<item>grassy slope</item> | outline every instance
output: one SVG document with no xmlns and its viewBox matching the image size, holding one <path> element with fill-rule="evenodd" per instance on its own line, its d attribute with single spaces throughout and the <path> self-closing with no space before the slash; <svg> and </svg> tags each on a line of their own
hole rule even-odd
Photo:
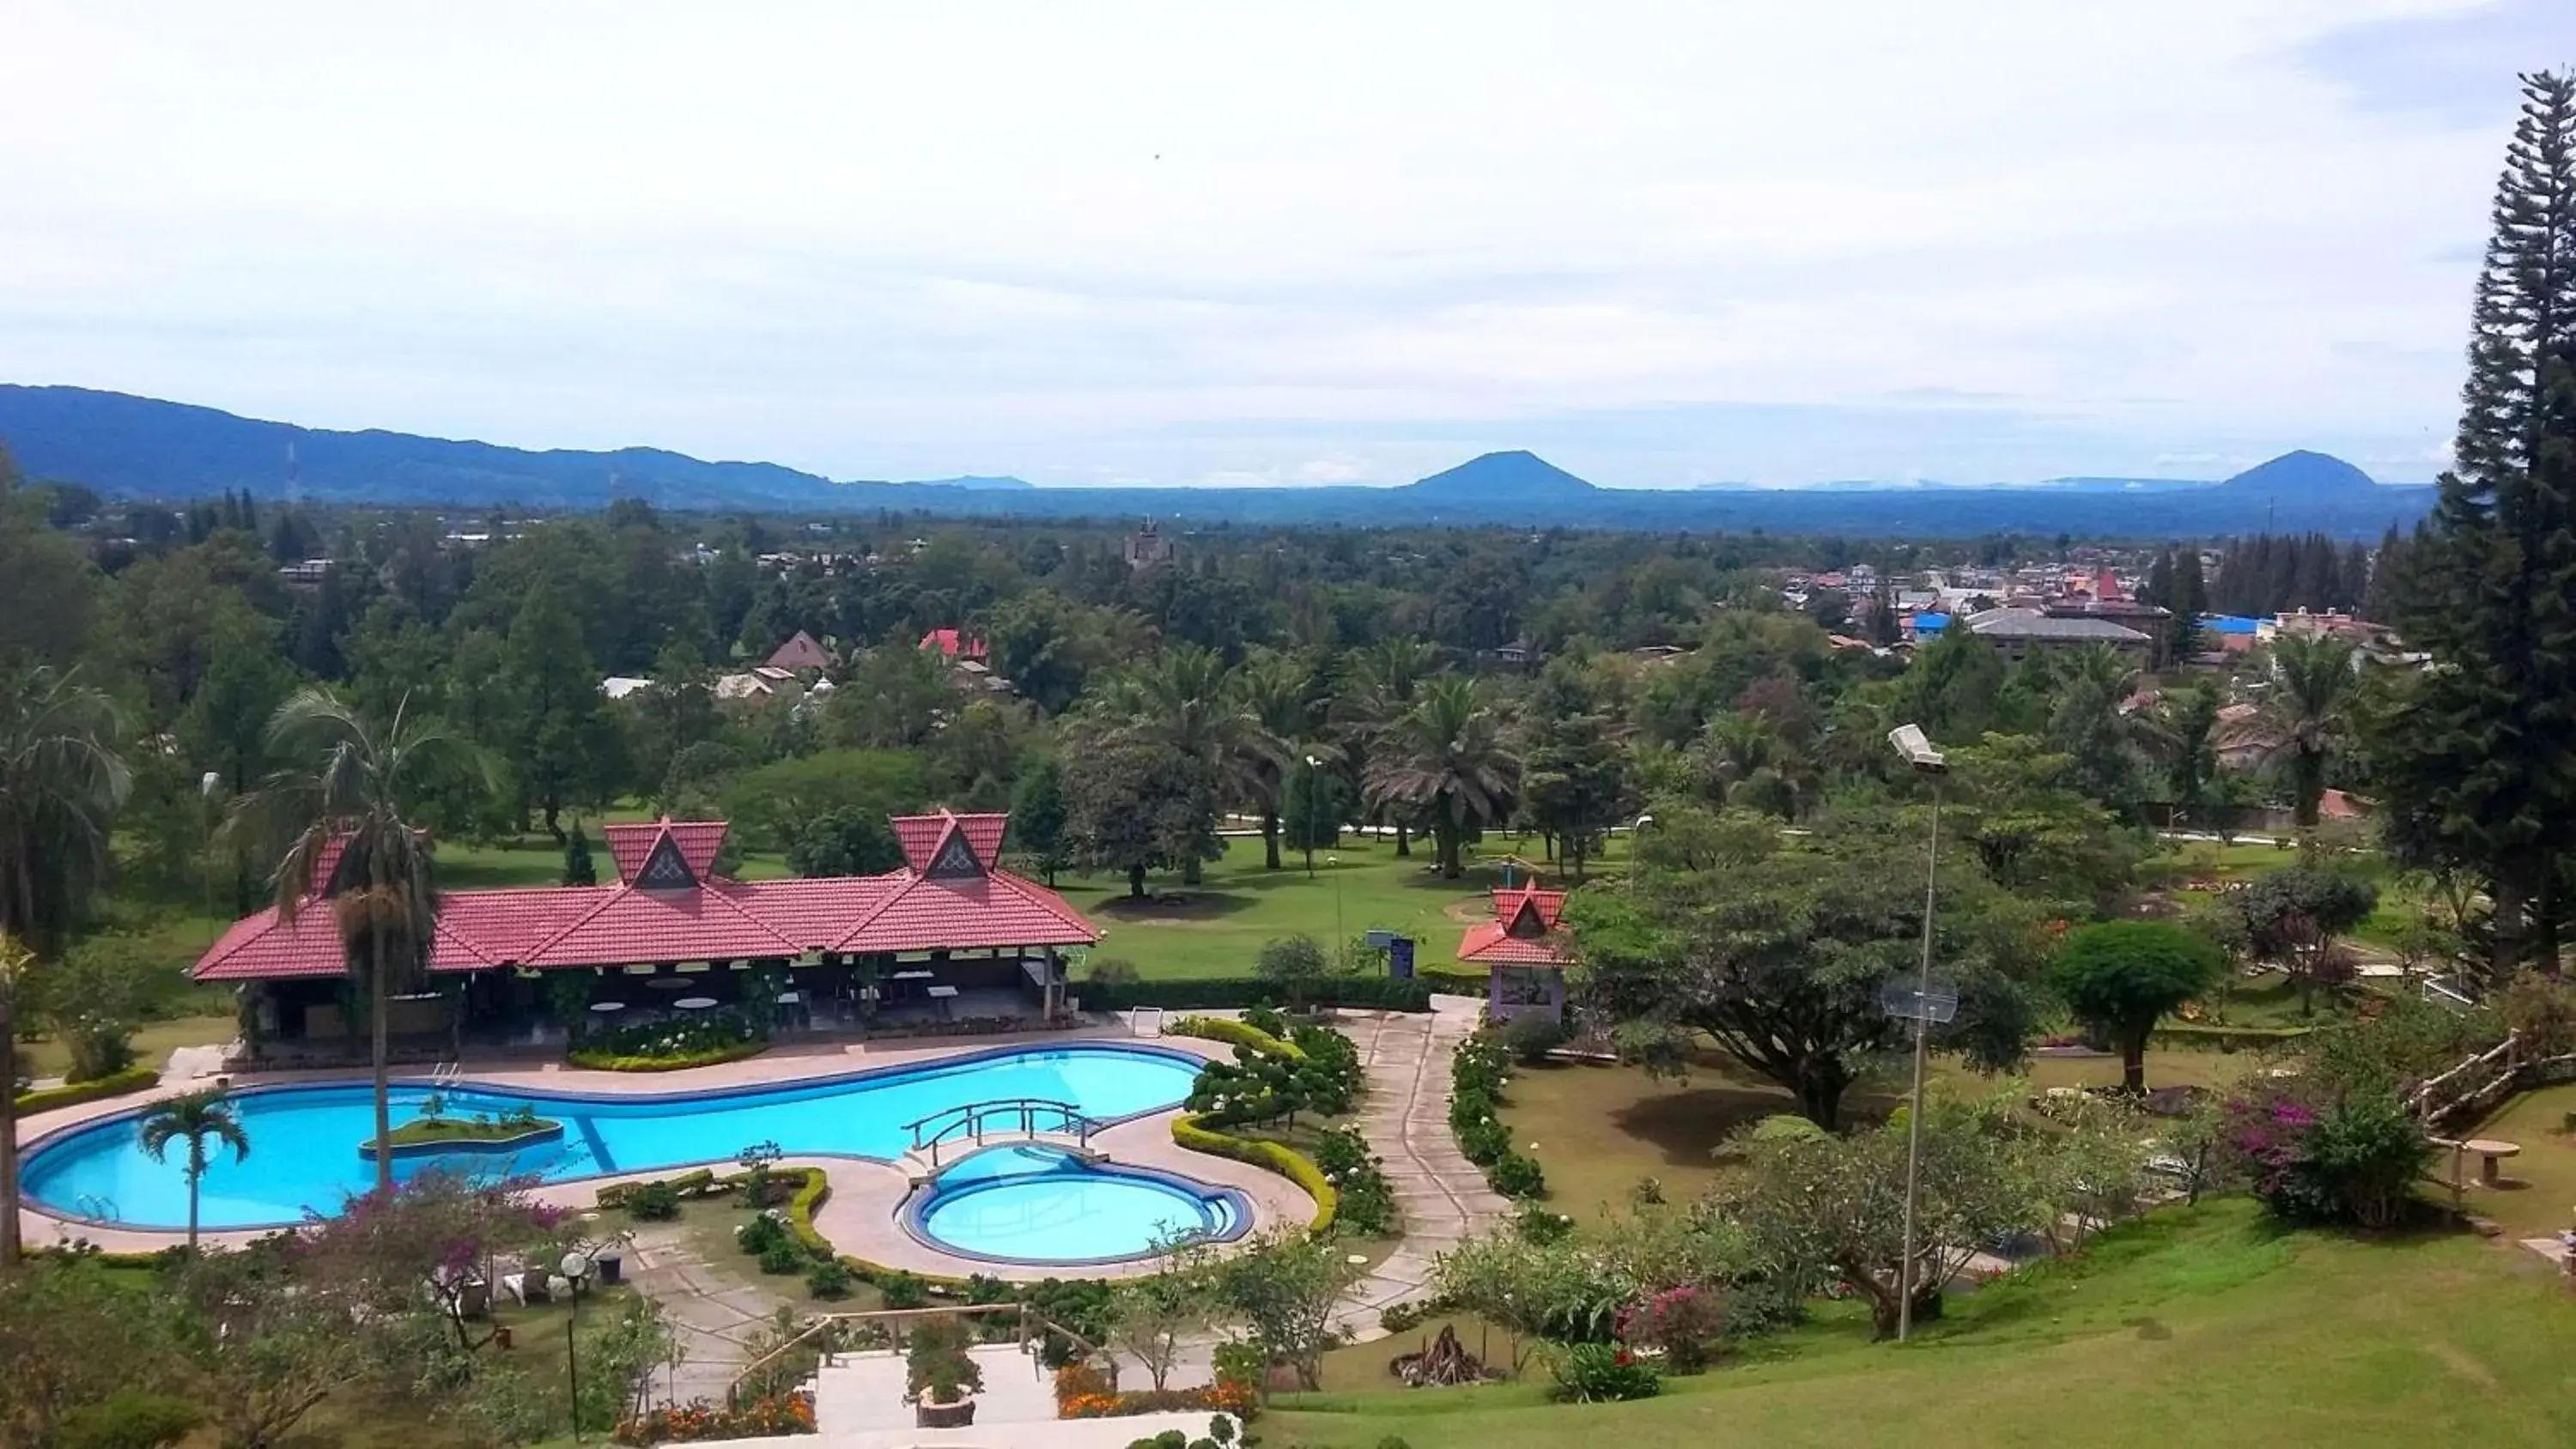
<svg viewBox="0 0 2576 1449">
<path fill-rule="evenodd" d="M 2576 1441 L 2576 1311 L 2537 1263 L 2465 1237 L 2379 1243 L 2269 1232 L 2243 1200 L 2162 1213 L 2098 1242 L 2086 1256 L 1956 1300 L 1951 1317 L 1906 1350 L 1870 1345 L 1847 1315 L 1806 1328 L 1760 1360 L 1673 1383 L 1665 1397 L 1621 1406 L 1550 1406 L 1535 1385 L 1341 1396 L 1266 1420 L 1267 1443 L 1280 1446 L 1367 1446 L 1396 1433 L 1415 1449 L 1528 1449 L 1590 1442 L 1644 1449 L 1710 1444 L 2115 1446 L 2436 1444 L 2558 1445 Z"/>
</svg>

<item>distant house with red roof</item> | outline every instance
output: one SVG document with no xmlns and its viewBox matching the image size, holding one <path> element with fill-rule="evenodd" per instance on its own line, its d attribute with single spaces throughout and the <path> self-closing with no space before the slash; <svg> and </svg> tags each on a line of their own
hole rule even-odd
<svg viewBox="0 0 2576 1449">
<path fill-rule="evenodd" d="M 427 963 L 429 981 L 454 1007 L 441 1031 L 512 1033 L 559 1002 L 550 978 L 588 975 L 585 1009 L 614 1000 L 601 1018 L 655 1006 L 656 980 L 766 1016 L 778 1003 L 743 998 L 755 966 L 785 977 L 798 1006 L 865 1016 L 887 997 L 899 969 L 927 987 L 1035 993 L 1046 1018 L 1064 1010 L 1063 948 L 1096 943 L 1101 932 L 1053 891 L 1000 867 L 1007 815 L 941 813 L 893 818 L 905 865 L 883 875 L 742 881 L 718 870 L 728 823 L 663 819 L 603 827 L 617 879 L 602 885 L 445 891 Z M 315 1014 L 336 1025 L 344 962 L 330 909 L 303 909 L 288 923 L 273 906 L 237 921 L 191 969 L 193 980 L 240 984 L 263 995 L 262 1016 L 287 1041 L 304 1035 Z M 326 898 L 336 888 L 327 854 L 318 873 Z"/>
<path fill-rule="evenodd" d="M 1532 1015 L 1561 1021 L 1565 997 L 1563 970 L 1569 964 L 1561 918 L 1566 892 L 1545 890 L 1534 876 L 1522 885 L 1491 891 L 1492 918 L 1467 928 L 1457 952 L 1460 961 L 1488 966 L 1488 1014 L 1497 1021 Z"/>
<path fill-rule="evenodd" d="M 924 650 L 936 650 L 954 661 L 972 660 L 981 661 L 987 657 L 987 645 L 983 638 L 957 628 L 937 628 L 924 633 L 918 647 Z"/>
</svg>

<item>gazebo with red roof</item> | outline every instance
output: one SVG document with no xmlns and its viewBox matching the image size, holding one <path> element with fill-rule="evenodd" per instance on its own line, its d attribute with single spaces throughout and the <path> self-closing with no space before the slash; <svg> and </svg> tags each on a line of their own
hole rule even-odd
<svg viewBox="0 0 2576 1449">
<path fill-rule="evenodd" d="M 1566 893 L 1543 889 L 1534 876 L 1521 885 L 1491 891 L 1493 918 L 1468 928 L 1456 953 L 1461 961 L 1486 965 L 1489 969 L 1488 1010 L 1497 1022 L 1530 1015 L 1561 1022 L 1565 999 L 1563 971 L 1567 964 L 1561 915 Z"/>
<path fill-rule="evenodd" d="M 730 878 L 717 865 L 729 830 L 727 822 L 660 820 L 603 827 L 617 879 L 601 885 L 444 892 L 428 961 L 429 989 L 406 1002 L 389 1027 L 407 1035 L 492 1030 L 514 1037 L 547 1012 L 586 1014 L 594 1000 L 618 1000 L 634 1007 L 668 1005 L 651 986 L 667 984 L 766 1014 L 774 1003 L 744 999 L 752 981 L 785 978 L 798 1003 L 821 1019 L 866 1018 L 905 986 L 1034 993 L 1046 1020 L 1065 1010 L 1063 948 L 1096 943 L 1101 933 L 1055 892 L 1000 866 L 1007 815 L 943 812 L 892 819 L 905 864 L 883 875 L 746 881 Z M 289 1040 L 349 1034 L 356 1025 L 338 1001 L 344 965 L 330 910 L 301 910 L 290 924 L 272 907 L 236 922 L 192 969 L 193 979 L 255 988 L 263 1034 Z"/>
</svg>

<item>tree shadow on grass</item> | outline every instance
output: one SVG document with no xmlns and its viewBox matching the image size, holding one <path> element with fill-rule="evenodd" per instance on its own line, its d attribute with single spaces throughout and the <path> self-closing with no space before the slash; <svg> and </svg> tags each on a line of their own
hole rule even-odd
<svg viewBox="0 0 2576 1449">
<path fill-rule="evenodd" d="M 1121 894 L 1106 897 L 1089 909 L 1116 920 L 1139 923 L 1172 922 L 1218 919 L 1245 911 L 1256 903 L 1252 896 L 1231 891 L 1182 887 L 1139 901 Z"/>
<path fill-rule="evenodd" d="M 1647 1095 L 1609 1114 L 1619 1132 L 1656 1149 L 1667 1163 L 1705 1168 L 1714 1161 L 1713 1152 L 1736 1130 L 1767 1117 L 1796 1110 L 1794 1100 L 1785 1092 L 1771 1088 L 1733 1084 L 1689 1087 Z"/>
</svg>

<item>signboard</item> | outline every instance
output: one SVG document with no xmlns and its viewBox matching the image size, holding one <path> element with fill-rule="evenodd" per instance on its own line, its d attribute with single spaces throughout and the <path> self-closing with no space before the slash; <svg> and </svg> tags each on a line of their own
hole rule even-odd
<svg viewBox="0 0 2576 1449">
<path fill-rule="evenodd" d="M 1389 970 L 1391 978 L 1401 980 L 1413 979 L 1414 974 L 1414 955 L 1415 943 L 1410 937 L 1393 937 L 1389 944 Z"/>
</svg>

